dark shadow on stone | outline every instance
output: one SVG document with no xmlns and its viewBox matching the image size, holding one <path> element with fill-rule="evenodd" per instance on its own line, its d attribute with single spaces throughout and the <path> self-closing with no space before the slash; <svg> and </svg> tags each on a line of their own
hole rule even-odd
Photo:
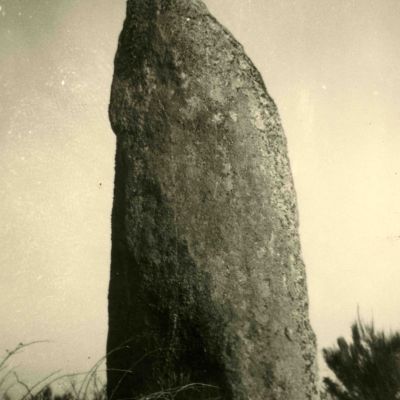
<svg viewBox="0 0 400 400">
<path fill-rule="evenodd" d="M 148 395 L 153 393 L 188 387 L 175 395 L 177 399 L 192 399 L 215 398 L 221 387 L 228 391 L 223 366 L 218 358 L 223 346 L 215 333 L 221 330 L 222 319 L 218 321 L 218 312 L 210 301 L 209 278 L 199 271 L 189 254 L 187 244 L 175 236 L 174 216 L 156 183 L 143 177 L 137 198 L 130 198 L 128 203 L 126 193 L 127 167 L 124 163 L 123 151 L 118 151 L 113 216 L 112 272 L 109 297 L 116 301 L 109 302 L 109 338 L 107 347 L 109 371 L 108 376 L 108 398 L 117 400 Z M 124 219 L 126 210 L 143 198 L 141 213 L 147 217 L 137 228 L 137 240 L 128 244 L 125 240 L 128 236 Z M 117 364 L 119 371 L 112 370 Z M 125 295 L 121 295 L 120 290 L 125 290 Z M 137 333 L 132 337 L 131 332 Z"/>
</svg>

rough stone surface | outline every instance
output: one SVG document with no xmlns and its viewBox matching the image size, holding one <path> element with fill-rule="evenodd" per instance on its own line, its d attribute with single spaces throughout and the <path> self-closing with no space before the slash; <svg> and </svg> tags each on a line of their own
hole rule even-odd
<svg viewBox="0 0 400 400">
<path fill-rule="evenodd" d="M 173 388 L 182 388 L 176 399 L 219 398 L 233 400 L 301 400 L 317 398 L 314 335 L 309 324 L 305 273 L 299 241 L 296 201 L 287 153 L 286 141 L 276 107 L 266 90 L 260 75 L 233 36 L 211 16 L 202 2 L 197 0 L 128 0 L 127 13 L 116 56 L 110 108 L 110 119 L 117 138 L 115 192 L 112 222 L 112 261 L 109 297 L 108 378 L 108 395 L 114 399 L 130 398 Z"/>
</svg>

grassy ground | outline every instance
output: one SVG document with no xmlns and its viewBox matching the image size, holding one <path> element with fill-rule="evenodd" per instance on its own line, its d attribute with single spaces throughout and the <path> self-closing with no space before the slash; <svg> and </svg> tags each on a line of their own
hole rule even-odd
<svg viewBox="0 0 400 400">
<path fill-rule="evenodd" d="M 105 378 L 105 357 L 97 361 L 90 370 L 82 373 L 70 374 L 64 374 L 60 371 L 57 371 L 44 377 L 38 381 L 32 384 L 28 384 L 19 374 L 15 368 L 11 367 L 12 363 L 13 357 L 30 347 L 43 341 L 26 343 L 19 343 L 13 350 L 6 350 L 4 355 L 0 360 L 0 400 L 107 400 Z M 205 389 L 209 389 L 211 386 L 199 383 L 188 383 L 188 384 L 178 387 L 164 389 L 146 396 L 130 400 L 176 400 L 185 398 L 190 393 L 191 396 L 195 395 Z M 218 400 L 215 397 L 206 400 Z"/>
</svg>

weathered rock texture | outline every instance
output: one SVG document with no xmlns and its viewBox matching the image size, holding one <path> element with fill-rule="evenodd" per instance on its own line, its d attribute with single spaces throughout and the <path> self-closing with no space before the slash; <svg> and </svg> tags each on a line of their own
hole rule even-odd
<svg viewBox="0 0 400 400">
<path fill-rule="evenodd" d="M 202 383 L 218 387 L 195 386 L 182 391 L 178 399 L 219 397 L 231 400 L 302 400 L 316 398 L 315 341 L 309 324 L 305 273 L 300 251 L 296 202 L 283 131 L 275 104 L 267 93 L 260 75 L 245 54 L 240 44 L 211 16 L 202 2 L 197 0 L 128 0 L 127 14 L 116 57 L 109 117 L 117 137 L 115 193 L 112 223 L 112 261 L 109 297 L 108 388 L 110 399 L 129 398 L 192 383 Z"/>
</svg>

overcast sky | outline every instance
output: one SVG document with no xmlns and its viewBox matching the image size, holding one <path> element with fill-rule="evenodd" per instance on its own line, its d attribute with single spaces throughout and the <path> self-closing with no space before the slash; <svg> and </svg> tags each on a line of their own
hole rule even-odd
<svg viewBox="0 0 400 400">
<path fill-rule="evenodd" d="M 113 183 L 113 163 L 115 140 L 108 123 L 107 112 L 114 54 L 125 11 L 124 0 L 0 0 L 0 293 L 0 352 L 22 341 L 48 339 L 52 341 L 27 350 L 18 360 L 24 372 L 39 375 L 61 368 L 65 371 L 84 370 L 104 354 L 107 325 L 107 291 L 110 256 L 110 219 Z M 269 92 L 278 105 L 288 139 L 291 162 L 298 195 L 303 253 L 307 268 L 312 322 L 321 348 L 331 345 L 339 335 L 347 335 L 358 304 L 365 319 L 374 317 L 377 327 L 399 329 L 400 233 L 400 77 L 398 70 L 400 63 L 400 1 L 394 0 L 206 0 L 210 10 L 234 33 L 263 75 Z"/>
</svg>

